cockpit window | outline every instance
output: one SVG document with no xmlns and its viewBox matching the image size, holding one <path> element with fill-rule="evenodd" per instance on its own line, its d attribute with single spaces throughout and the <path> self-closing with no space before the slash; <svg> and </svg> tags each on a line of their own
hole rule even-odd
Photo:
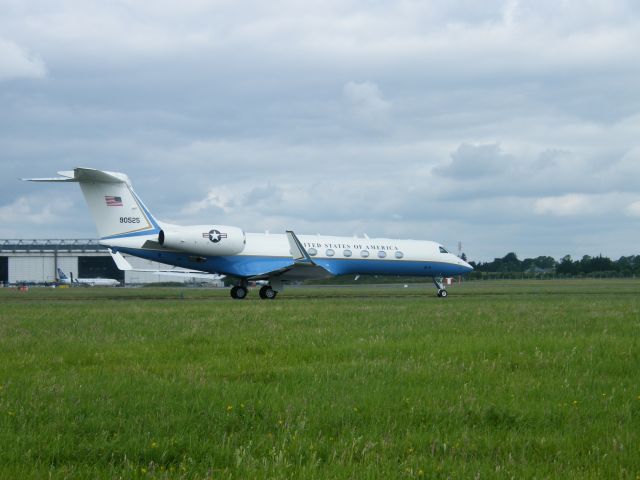
<svg viewBox="0 0 640 480">
<path fill-rule="evenodd" d="M 440 246 L 439 245 L 439 249 L 440 253 L 449 253 L 444 247 Z"/>
</svg>

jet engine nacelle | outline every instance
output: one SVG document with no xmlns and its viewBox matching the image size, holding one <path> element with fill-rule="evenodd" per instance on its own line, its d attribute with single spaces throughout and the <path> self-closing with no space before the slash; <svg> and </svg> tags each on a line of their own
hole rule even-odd
<svg viewBox="0 0 640 480">
<path fill-rule="evenodd" d="M 240 228 L 220 225 L 215 226 L 207 225 L 195 225 L 197 226 L 173 227 L 168 227 L 159 232 L 158 241 L 162 246 L 194 254 L 209 256 L 234 255 L 243 251 L 246 243 L 245 234 Z"/>
</svg>

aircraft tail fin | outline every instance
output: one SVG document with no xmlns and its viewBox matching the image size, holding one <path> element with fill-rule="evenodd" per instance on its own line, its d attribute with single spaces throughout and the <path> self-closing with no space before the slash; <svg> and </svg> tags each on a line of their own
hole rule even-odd
<svg viewBox="0 0 640 480">
<path fill-rule="evenodd" d="M 62 268 L 57 268 L 57 271 L 59 280 L 67 280 L 68 278 L 65 273 L 60 269 Z"/>
<path fill-rule="evenodd" d="M 129 177 L 122 173 L 105 171 L 86 168 L 76 168 L 72 171 L 64 171 L 58 172 L 61 177 L 49 178 L 31 178 L 22 180 L 37 182 L 74 182 L 79 183 L 94 220 L 101 239 L 123 238 L 158 233 L 160 228 L 156 220 L 133 190 Z"/>
</svg>

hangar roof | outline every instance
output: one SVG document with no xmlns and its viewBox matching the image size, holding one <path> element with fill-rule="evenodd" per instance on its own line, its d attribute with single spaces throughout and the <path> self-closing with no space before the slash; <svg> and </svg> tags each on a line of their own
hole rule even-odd
<svg viewBox="0 0 640 480">
<path fill-rule="evenodd" d="M 100 245 L 98 239 L 0 239 L 0 252 L 9 252 L 13 253 L 20 252 L 98 252 L 102 253 L 106 252 L 106 247 Z"/>
</svg>

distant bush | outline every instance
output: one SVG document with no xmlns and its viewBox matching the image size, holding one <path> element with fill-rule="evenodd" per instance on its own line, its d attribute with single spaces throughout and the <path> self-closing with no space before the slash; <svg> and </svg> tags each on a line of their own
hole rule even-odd
<svg viewBox="0 0 640 480">
<path fill-rule="evenodd" d="M 586 255 L 579 260 L 573 260 L 569 254 L 557 261 L 550 256 L 541 256 L 534 258 L 527 258 L 521 261 L 513 251 L 501 258 L 495 258 L 492 262 L 469 263 L 476 269 L 468 278 L 479 279 L 504 278 L 573 278 L 588 277 L 592 278 L 629 277 L 640 274 L 640 255 L 624 256 L 617 260 L 612 260 L 601 255 L 594 257 Z"/>
</svg>

